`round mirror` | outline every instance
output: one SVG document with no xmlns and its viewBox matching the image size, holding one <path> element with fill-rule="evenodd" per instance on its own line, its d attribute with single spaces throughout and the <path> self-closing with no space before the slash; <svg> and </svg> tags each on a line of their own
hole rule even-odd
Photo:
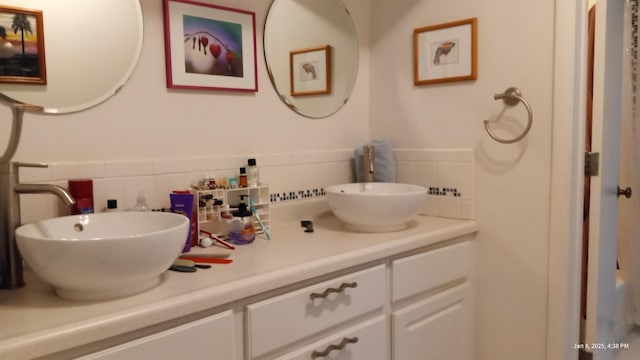
<svg viewBox="0 0 640 360">
<path fill-rule="evenodd" d="M 358 65 L 358 44 L 354 25 L 348 12 L 341 0 L 273 0 L 266 19 L 264 34 L 264 52 L 269 75 L 276 91 L 284 103 L 299 114 L 312 118 L 321 118 L 329 116 L 341 108 L 348 100 L 356 80 Z"/>
<path fill-rule="evenodd" d="M 67 113 L 80 111 L 95 106 L 117 93 L 131 75 L 140 57 L 143 35 L 143 19 L 139 0 L 96 0 L 88 1 L 66 0 L 4 0 L 0 6 L 0 24 L 5 31 L 0 30 L 0 95 L 5 101 L 12 100 L 42 107 L 45 113 Z M 17 20 L 21 25 L 15 26 Z"/>
</svg>

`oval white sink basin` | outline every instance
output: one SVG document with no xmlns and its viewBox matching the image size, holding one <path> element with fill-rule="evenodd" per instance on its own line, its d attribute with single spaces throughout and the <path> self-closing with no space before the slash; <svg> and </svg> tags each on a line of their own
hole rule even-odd
<svg viewBox="0 0 640 360">
<path fill-rule="evenodd" d="M 69 216 L 50 219 L 24 225 L 16 229 L 17 245 L 26 263 L 40 278 L 54 286 L 55 292 L 62 298 L 78 300 L 102 300 L 127 296 L 146 291 L 159 283 L 161 274 L 169 268 L 182 251 L 189 232 L 189 218 L 179 214 L 155 212 L 116 212 Z"/>
<path fill-rule="evenodd" d="M 363 232 L 387 232 L 401 230 L 407 227 L 408 223 L 419 214 L 422 205 L 426 198 L 427 189 L 417 185 L 394 183 L 352 183 L 330 186 L 326 188 L 328 202 L 331 210 L 339 219 L 343 221 L 348 229 Z"/>
</svg>

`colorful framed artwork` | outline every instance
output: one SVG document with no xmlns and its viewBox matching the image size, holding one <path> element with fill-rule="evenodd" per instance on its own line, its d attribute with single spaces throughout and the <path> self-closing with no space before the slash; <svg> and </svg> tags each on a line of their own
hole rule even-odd
<svg viewBox="0 0 640 360">
<path fill-rule="evenodd" d="M 292 96 L 300 96 L 324 94 L 329 94 L 331 91 L 331 46 L 326 45 L 322 46 L 292 51 L 290 53 L 290 87 Z"/>
<path fill-rule="evenodd" d="M 247 11 L 186 0 L 164 0 L 165 55 L 167 87 L 172 88 L 241 91 L 254 92 L 258 90 L 256 47 L 255 13 Z"/>
<path fill-rule="evenodd" d="M 36 10 L 0 5 L 0 83 L 47 84 L 45 53 L 43 21 L 43 14 L 42 10 Z"/>
<path fill-rule="evenodd" d="M 414 85 L 420 85 L 477 79 L 477 18 L 469 19 L 415 29 L 413 34 L 414 60 Z"/>
</svg>

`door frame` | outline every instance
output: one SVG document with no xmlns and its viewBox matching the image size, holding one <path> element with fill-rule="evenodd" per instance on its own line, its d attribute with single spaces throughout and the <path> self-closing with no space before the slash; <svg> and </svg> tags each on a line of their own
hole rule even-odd
<svg viewBox="0 0 640 360">
<path fill-rule="evenodd" d="M 586 99 L 588 2 L 583 0 L 571 2 L 556 0 L 553 101 L 551 197 L 549 247 L 547 342 L 547 359 L 577 359 L 580 340 L 580 292 L 582 241 Z M 608 338 L 607 315 L 612 310 L 601 304 L 611 303 L 615 281 L 615 268 L 616 248 L 597 241 L 589 241 L 590 254 L 595 254 L 589 265 L 589 272 L 593 278 L 589 279 L 588 297 L 592 301 L 586 305 L 593 321 L 588 321 L 586 331 L 587 341 L 600 341 Z M 619 136 L 619 130 L 603 128 L 601 137 L 608 138 L 601 145 L 604 157 L 601 172 L 592 191 L 597 191 L 603 201 L 607 201 L 607 208 L 616 201 L 605 187 L 617 185 L 619 166 L 619 154 L 611 144 L 616 142 L 612 135 Z M 596 16 L 605 23 L 617 24 L 622 10 L 614 0 L 604 0 Z M 623 29 L 607 26 L 607 30 L 599 33 L 607 38 L 607 46 L 617 43 Z M 605 227 L 598 228 L 599 221 L 589 223 L 591 232 L 598 237 L 591 240 L 615 238 Z M 615 67 L 600 65 L 607 72 L 600 86 L 604 92 L 610 80 L 616 83 Z M 599 103 L 594 91 L 594 126 L 596 116 L 615 111 L 615 106 L 596 109 L 595 105 Z M 606 215 L 606 223 L 612 223 L 611 214 L 600 215 L 597 206 L 590 211 L 599 219 Z M 603 93 L 599 98 L 607 100 Z M 613 281 L 601 281 L 610 277 Z M 606 38 L 596 39 L 602 43 Z"/>
<path fill-rule="evenodd" d="M 580 293 L 583 211 L 585 127 L 586 108 L 587 40 L 587 23 L 588 3 L 583 0 L 569 1 L 555 0 L 555 33 L 554 56 L 552 147 L 551 171 L 548 297 L 546 360 L 578 359 L 578 350 L 576 345 L 580 342 Z"/>
</svg>

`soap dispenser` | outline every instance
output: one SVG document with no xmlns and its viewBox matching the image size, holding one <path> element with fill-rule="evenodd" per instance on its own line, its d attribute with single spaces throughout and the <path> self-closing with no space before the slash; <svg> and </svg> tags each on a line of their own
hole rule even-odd
<svg viewBox="0 0 640 360">
<path fill-rule="evenodd" d="M 229 223 L 230 239 L 233 244 L 242 245 L 252 243 L 255 239 L 256 233 L 256 229 L 253 223 L 253 214 L 244 200 L 248 195 L 240 195 L 240 202 L 237 210 L 232 212 L 233 217 Z"/>
</svg>

